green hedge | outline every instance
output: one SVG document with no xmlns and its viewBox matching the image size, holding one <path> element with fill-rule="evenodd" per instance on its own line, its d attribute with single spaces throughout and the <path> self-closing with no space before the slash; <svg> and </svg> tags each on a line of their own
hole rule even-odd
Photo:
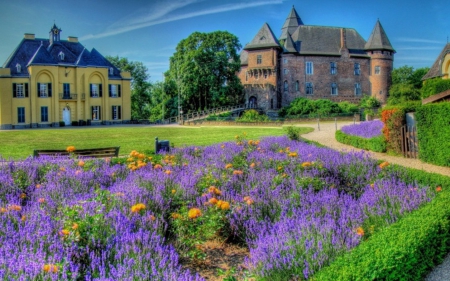
<svg viewBox="0 0 450 281">
<path fill-rule="evenodd" d="M 450 209 L 448 205 L 450 201 L 450 178 L 437 174 L 432 174 L 417 170 L 401 168 L 392 164 L 389 169 L 397 169 L 407 182 L 415 182 L 422 185 L 428 185 L 433 188 L 441 186 L 443 190 L 430 202 L 407 215 L 392 225 L 374 234 L 367 240 L 346 254 L 337 258 L 331 265 L 320 270 L 311 280 L 328 280 L 332 281 L 343 280 L 347 281 L 354 280 L 422 280 L 436 265 L 440 264 L 450 251 Z"/>
<path fill-rule="evenodd" d="M 417 130 L 419 146 L 419 156 L 421 160 L 438 165 L 445 166 L 450 166 L 450 102 L 443 102 L 441 103 L 424 105 L 424 106 L 417 108 L 416 112 Z"/>
<path fill-rule="evenodd" d="M 386 142 L 383 135 L 369 139 L 351 135 L 344 134 L 341 130 L 337 130 L 335 134 L 335 137 L 338 142 L 345 144 L 350 145 L 357 148 L 368 150 L 376 152 L 385 152 L 386 150 Z"/>
</svg>

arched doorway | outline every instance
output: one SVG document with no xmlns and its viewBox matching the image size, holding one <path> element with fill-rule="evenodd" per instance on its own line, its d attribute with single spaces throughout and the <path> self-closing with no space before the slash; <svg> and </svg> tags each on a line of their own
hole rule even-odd
<svg viewBox="0 0 450 281">
<path fill-rule="evenodd" d="M 71 113 L 70 108 L 71 107 L 67 106 L 63 108 L 62 117 L 63 115 L 63 122 L 64 122 L 66 126 L 71 125 Z"/>
<path fill-rule="evenodd" d="M 257 108 L 257 98 L 255 96 L 251 96 L 249 99 L 249 108 Z"/>
</svg>

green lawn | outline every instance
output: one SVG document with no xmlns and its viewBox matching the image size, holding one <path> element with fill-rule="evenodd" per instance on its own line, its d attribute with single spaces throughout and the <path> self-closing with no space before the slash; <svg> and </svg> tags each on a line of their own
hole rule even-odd
<svg viewBox="0 0 450 281">
<path fill-rule="evenodd" d="M 209 145 L 215 143 L 234 140 L 236 135 L 241 135 L 245 132 L 247 135 L 246 139 L 258 139 L 264 136 L 272 136 L 285 135 L 286 131 L 282 128 L 278 127 L 166 127 L 126 127 L 100 126 L 95 127 L 54 128 L 46 129 L 31 129 L 4 131 L 0 131 L 0 156 L 5 159 L 23 159 L 31 155 L 34 149 L 64 149 L 68 146 L 72 145 L 79 149 L 90 148 L 96 148 L 116 146 L 120 146 L 120 155 L 127 154 L 133 150 L 141 152 L 149 153 L 153 151 L 155 146 L 155 136 L 162 140 L 168 140 L 177 147 L 189 145 Z M 314 130 L 311 128 L 302 128 L 301 133 L 307 133 Z"/>
</svg>

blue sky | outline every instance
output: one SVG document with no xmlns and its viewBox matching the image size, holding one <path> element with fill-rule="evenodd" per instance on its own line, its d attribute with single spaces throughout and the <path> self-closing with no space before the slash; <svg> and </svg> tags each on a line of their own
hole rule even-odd
<svg viewBox="0 0 450 281">
<path fill-rule="evenodd" d="M 148 67 L 151 81 L 159 81 L 169 66 L 169 57 L 173 55 L 177 43 L 195 31 L 206 32 L 225 30 L 237 36 L 243 46 L 250 41 L 265 22 L 269 24 L 276 36 L 280 36 L 282 26 L 293 4 L 305 25 L 316 25 L 355 28 L 363 38 L 367 41 L 378 18 L 396 51 L 393 67 L 408 65 L 417 68 L 431 66 L 447 42 L 450 34 L 450 3 L 446 0 L 413 1 L 399 0 L 358 1 L 350 0 L 261 0 L 250 1 L 238 0 L 107 0 L 0 0 L 0 64 L 1 66 L 23 38 L 24 33 L 35 33 L 37 38 L 48 38 L 48 33 L 53 23 L 62 29 L 61 39 L 65 39 L 69 36 L 76 36 L 87 49 L 95 48 L 104 55 L 126 57 L 130 60 L 142 62 Z"/>
</svg>

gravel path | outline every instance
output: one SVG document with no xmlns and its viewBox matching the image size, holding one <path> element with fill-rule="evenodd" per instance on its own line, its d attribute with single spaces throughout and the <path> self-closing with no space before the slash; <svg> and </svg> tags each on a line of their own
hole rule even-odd
<svg viewBox="0 0 450 281">
<path fill-rule="evenodd" d="M 335 136 L 336 126 L 338 130 L 343 126 L 353 124 L 353 122 L 339 122 L 336 124 L 333 122 L 320 123 L 320 129 L 319 131 L 317 123 L 306 124 L 302 124 L 299 126 L 308 126 L 316 129 L 312 132 L 301 136 L 306 139 L 314 141 L 331 148 L 341 151 L 361 151 L 361 150 L 348 145 L 343 144 L 336 141 Z M 387 155 L 383 153 L 368 152 L 373 158 L 386 161 L 408 167 L 435 173 L 444 174 L 442 175 L 450 176 L 450 168 L 437 166 L 422 162 L 418 159 L 411 159 L 400 157 Z M 442 264 L 434 268 L 424 280 L 427 281 L 439 281 L 450 280 L 450 253 Z"/>
</svg>

